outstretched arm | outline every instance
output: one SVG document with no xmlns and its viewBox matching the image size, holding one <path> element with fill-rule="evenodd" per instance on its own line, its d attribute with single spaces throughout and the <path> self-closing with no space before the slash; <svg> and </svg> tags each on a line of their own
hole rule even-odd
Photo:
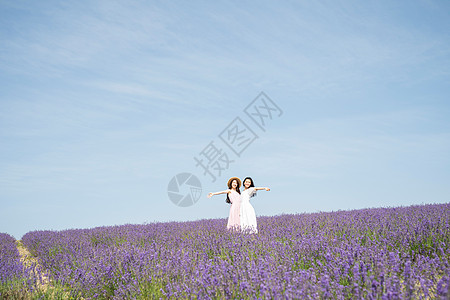
<svg viewBox="0 0 450 300">
<path fill-rule="evenodd" d="M 224 194 L 228 193 L 231 191 L 229 190 L 224 190 L 226 191 L 222 191 L 213 193 L 210 193 L 206 196 L 209 198 L 210 198 L 215 195 Z"/>
<path fill-rule="evenodd" d="M 262 190 L 270 191 L 270 188 L 266 187 L 255 187 L 255 189 L 254 187 L 255 191 Z"/>
</svg>

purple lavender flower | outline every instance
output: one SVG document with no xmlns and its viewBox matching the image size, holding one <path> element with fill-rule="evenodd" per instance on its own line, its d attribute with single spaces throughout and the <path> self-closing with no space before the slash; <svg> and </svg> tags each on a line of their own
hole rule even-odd
<svg viewBox="0 0 450 300">
<path fill-rule="evenodd" d="M 430 297 L 448 297 L 449 293 L 450 249 L 450 204 L 437 204 L 394 208 L 385 208 L 260 217 L 258 221 L 259 233 L 255 235 L 226 231 L 226 219 L 116 226 L 58 231 L 36 231 L 27 233 L 22 240 L 31 253 L 35 255 L 52 280 L 52 284 L 64 289 L 73 297 L 118 299 L 129 298 L 143 299 L 154 298 L 199 298 L 203 299 L 222 298 L 262 298 L 285 299 L 300 298 L 319 299 L 323 298 L 344 299 L 396 299 L 404 297 L 421 298 L 426 294 Z"/>
</svg>

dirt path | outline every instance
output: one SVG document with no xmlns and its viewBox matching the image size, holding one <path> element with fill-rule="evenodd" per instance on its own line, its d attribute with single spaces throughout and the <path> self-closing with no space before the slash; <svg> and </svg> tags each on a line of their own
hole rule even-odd
<svg viewBox="0 0 450 300">
<path fill-rule="evenodd" d="M 36 258 L 31 255 L 27 248 L 23 244 L 20 240 L 15 242 L 20 255 L 22 262 L 24 266 L 33 268 L 35 273 L 39 279 L 38 282 L 38 287 L 39 293 L 37 294 L 44 295 L 44 299 L 70 299 L 69 293 L 63 290 L 54 287 L 51 283 L 50 279 L 45 275 L 44 270 L 39 264 Z M 85 298 L 79 297 L 76 299 L 83 299 Z"/>
<path fill-rule="evenodd" d="M 19 252 L 23 265 L 27 267 L 33 267 L 35 273 L 40 274 L 39 278 L 38 285 L 39 290 L 45 293 L 48 289 L 50 284 L 50 281 L 48 277 L 44 274 L 43 275 L 43 270 L 38 263 L 37 259 L 31 255 L 24 245 L 23 245 L 22 241 L 18 240 L 20 241 L 16 241 L 17 248 Z"/>
</svg>

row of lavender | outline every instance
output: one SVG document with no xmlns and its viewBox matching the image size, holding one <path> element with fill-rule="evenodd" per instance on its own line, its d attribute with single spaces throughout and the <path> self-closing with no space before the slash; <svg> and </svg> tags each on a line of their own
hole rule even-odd
<svg viewBox="0 0 450 300">
<path fill-rule="evenodd" d="M 11 236 L 5 233 L 0 233 L 0 298 L 3 299 L 18 297 L 19 298 L 31 293 L 36 290 L 38 281 L 37 279 L 37 275 L 34 271 L 33 266 L 25 267 L 22 263 L 19 252 L 16 246 L 16 240 Z"/>
<path fill-rule="evenodd" d="M 64 288 L 74 297 L 95 298 L 205 298 L 311 298 L 360 299 L 437 298 L 448 299 L 450 295 L 450 204 L 438 204 L 393 208 L 387 208 L 264 217 L 258 219 L 259 231 L 257 235 L 226 231 L 226 221 L 222 219 L 187 222 L 157 223 L 145 225 L 128 225 L 80 230 L 30 232 L 23 237 L 23 242 L 48 271 L 54 285 Z"/>
</svg>

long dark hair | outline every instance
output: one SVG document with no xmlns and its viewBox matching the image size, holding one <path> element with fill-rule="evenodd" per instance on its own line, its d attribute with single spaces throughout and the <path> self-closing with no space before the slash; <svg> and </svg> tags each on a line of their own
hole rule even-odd
<svg viewBox="0 0 450 300">
<path fill-rule="evenodd" d="M 240 189 L 239 191 L 240 184 L 239 186 L 239 181 L 238 181 L 235 179 L 234 179 L 232 180 L 231 180 L 228 186 L 228 187 L 231 191 L 232 187 L 232 185 L 233 181 L 236 181 L 237 185 L 236 190 L 240 195 Z M 231 204 L 231 200 L 229 199 L 229 195 L 227 192 L 226 203 L 227 203 Z"/>
<path fill-rule="evenodd" d="M 251 187 L 255 187 L 253 180 L 251 177 L 246 177 L 242 182 L 242 184 L 245 190 L 245 186 L 244 184 L 247 179 L 249 179 L 251 182 L 250 187 L 249 185 L 249 189 Z M 256 191 L 252 194 L 251 198 L 252 197 L 256 196 Z"/>
</svg>

